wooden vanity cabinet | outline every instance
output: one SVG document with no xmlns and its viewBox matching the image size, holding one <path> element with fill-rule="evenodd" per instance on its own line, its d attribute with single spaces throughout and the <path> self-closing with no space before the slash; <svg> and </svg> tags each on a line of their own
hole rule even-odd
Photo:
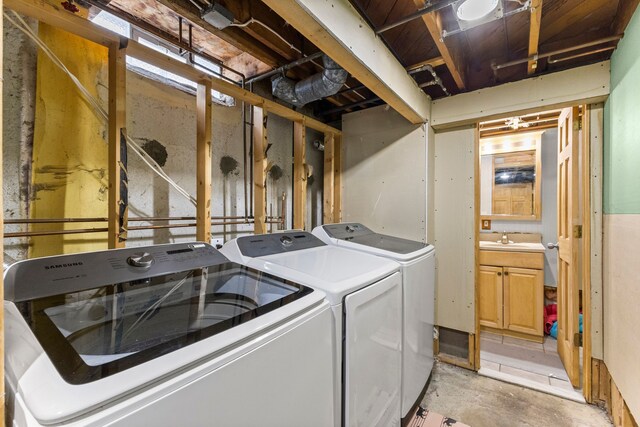
<svg viewBox="0 0 640 427">
<path fill-rule="evenodd" d="M 481 327 L 486 330 L 513 336 L 540 341 L 543 337 L 544 279 L 542 254 L 532 253 L 508 253 L 502 252 L 503 256 L 497 251 L 480 251 L 481 255 L 480 259 L 495 264 L 502 264 L 511 263 L 519 266 L 497 265 L 480 265 L 478 290 L 479 294 L 479 318 Z M 493 252 L 484 256 L 482 252 Z M 525 267 L 541 267 L 539 268 L 523 268 Z"/>
</svg>

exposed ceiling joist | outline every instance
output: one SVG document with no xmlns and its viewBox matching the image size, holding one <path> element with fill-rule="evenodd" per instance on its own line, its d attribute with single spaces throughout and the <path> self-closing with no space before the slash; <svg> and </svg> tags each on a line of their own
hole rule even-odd
<svg viewBox="0 0 640 427">
<path fill-rule="evenodd" d="M 270 49 L 262 43 L 252 37 L 240 28 L 233 27 L 220 30 L 214 27 L 202 19 L 199 10 L 187 0 L 159 0 L 157 1 L 172 10 L 177 14 L 183 17 L 229 43 L 239 49 L 249 54 L 272 67 L 277 67 L 288 61 Z"/>
<path fill-rule="evenodd" d="M 422 19 L 426 26 L 431 36 L 454 80 L 457 86 L 460 90 L 464 90 L 466 86 L 465 69 L 466 63 L 464 50 L 459 46 L 454 44 L 453 40 L 447 45 L 442 38 L 442 25 L 439 11 L 422 15 Z M 423 0 L 413 0 L 416 6 L 421 10 L 425 5 Z"/>
<path fill-rule="evenodd" d="M 540 31 L 542 15 L 542 4 L 543 0 L 532 0 L 531 4 L 530 15 L 529 43 L 528 52 L 529 58 L 538 55 Z M 530 60 L 528 63 L 527 73 L 531 75 L 537 70 L 538 60 Z"/>
<path fill-rule="evenodd" d="M 624 32 L 627 26 L 639 4 L 640 0 L 619 0 L 618 7 L 615 18 L 611 26 L 612 34 L 620 34 Z"/>
<path fill-rule="evenodd" d="M 303 35 L 324 52 L 330 52 L 332 58 L 352 75 L 412 123 L 422 123 L 428 119 L 430 101 L 428 97 L 408 74 L 404 68 L 364 20 L 348 2 L 319 2 L 315 0 L 262 0 Z"/>
<path fill-rule="evenodd" d="M 426 65 L 428 65 L 434 68 L 445 64 L 444 58 L 442 56 L 438 56 L 438 57 L 433 58 L 416 63 L 406 67 L 407 71 L 411 71 L 422 67 Z"/>
</svg>

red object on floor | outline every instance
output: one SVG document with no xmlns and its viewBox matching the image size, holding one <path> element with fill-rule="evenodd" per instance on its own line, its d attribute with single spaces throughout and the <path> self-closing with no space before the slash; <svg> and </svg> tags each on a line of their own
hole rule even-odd
<svg viewBox="0 0 640 427">
<path fill-rule="evenodd" d="M 557 304 L 550 304 L 545 306 L 543 315 L 544 319 L 544 330 L 545 334 L 549 335 L 549 334 L 554 322 L 557 321 L 558 316 L 557 315 Z"/>
</svg>

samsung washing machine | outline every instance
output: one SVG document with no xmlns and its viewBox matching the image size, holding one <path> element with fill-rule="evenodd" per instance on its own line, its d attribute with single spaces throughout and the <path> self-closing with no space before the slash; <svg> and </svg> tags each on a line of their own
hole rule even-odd
<svg viewBox="0 0 640 427">
<path fill-rule="evenodd" d="M 336 420 L 346 426 L 387 427 L 400 425 L 400 398 L 401 356 L 402 337 L 401 332 L 401 282 L 400 265 L 394 261 L 326 244 L 310 233 L 293 231 L 274 234 L 240 237 L 225 244 L 220 251 L 230 259 L 261 271 L 277 275 L 324 292 L 333 309 L 335 330 L 334 353 L 337 368 L 334 375 L 336 382 L 336 405 L 342 405 L 342 420 Z"/>
<path fill-rule="evenodd" d="M 326 243 L 379 256 L 393 260 L 400 264 L 403 278 L 403 347 L 402 370 L 402 418 L 406 417 L 413 406 L 417 403 L 428 380 L 433 364 L 433 331 L 435 316 L 434 298 L 435 290 L 435 250 L 432 245 L 377 233 L 358 223 L 343 223 L 317 226 L 312 233 Z"/>
<path fill-rule="evenodd" d="M 336 416 L 333 395 L 334 390 L 333 327 L 332 312 L 324 293 L 276 275 L 234 263 L 205 243 L 184 243 L 32 259 L 14 264 L 5 273 L 5 317 L 7 418 L 13 426 L 206 426 L 332 426 Z"/>
</svg>

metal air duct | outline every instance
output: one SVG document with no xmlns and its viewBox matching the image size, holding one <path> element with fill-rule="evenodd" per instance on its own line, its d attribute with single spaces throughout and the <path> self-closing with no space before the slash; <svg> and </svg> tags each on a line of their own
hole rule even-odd
<svg viewBox="0 0 640 427">
<path fill-rule="evenodd" d="M 336 94 L 345 83 L 348 76 L 347 71 L 342 68 L 327 55 L 323 55 L 323 71 L 313 75 L 301 81 L 297 82 L 282 75 L 279 75 L 272 78 L 272 94 L 277 97 L 296 106 L 301 107 L 313 101 L 318 100 Z"/>
</svg>

